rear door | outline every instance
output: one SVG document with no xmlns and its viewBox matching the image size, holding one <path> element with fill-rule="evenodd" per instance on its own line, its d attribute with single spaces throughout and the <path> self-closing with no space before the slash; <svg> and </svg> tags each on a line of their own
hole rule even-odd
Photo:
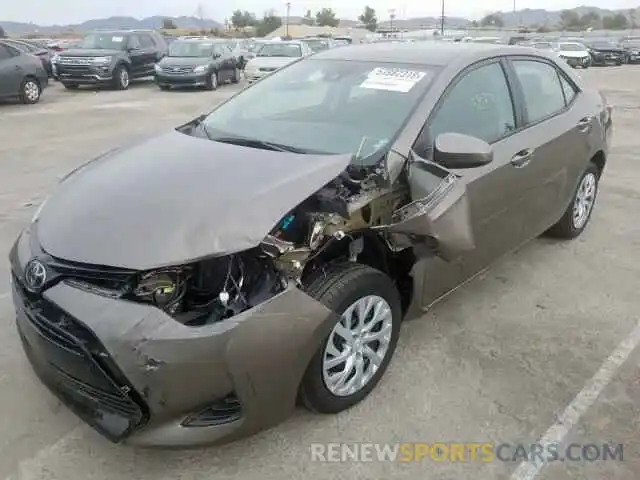
<svg viewBox="0 0 640 480">
<path fill-rule="evenodd" d="M 512 158 L 526 148 L 527 144 L 519 129 L 522 120 L 519 108 L 515 108 L 511 87 L 507 77 L 506 61 L 493 60 L 474 65 L 459 74 L 446 90 L 428 119 L 414 147 L 415 161 L 411 164 L 408 176 L 413 201 L 426 204 L 424 209 L 413 208 L 413 214 L 405 214 L 411 221 L 398 222 L 390 227 L 391 231 L 404 232 L 435 238 L 437 257 L 424 257 L 416 274 L 417 280 L 422 287 L 422 305 L 426 306 L 487 266 L 494 260 L 518 246 L 522 240 L 523 215 L 522 210 L 523 196 L 521 186 L 525 173 L 512 165 Z M 433 141 L 441 133 L 459 133 L 473 136 L 486 141 L 492 146 L 494 157 L 492 162 L 484 166 L 461 170 L 446 169 L 431 162 Z"/>
<path fill-rule="evenodd" d="M 20 65 L 19 59 L 20 52 L 0 42 L 0 97 L 17 95 L 20 90 L 22 80 L 25 73 Z"/>
<path fill-rule="evenodd" d="M 524 121 L 523 135 L 527 141 L 528 156 L 514 159 L 514 165 L 523 173 L 521 187 L 525 200 L 522 206 L 522 215 L 526 219 L 523 232 L 525 239 L 535 237 L 559 220 L 573 195 L 574 181 L 581 174 L 590 152 L 589 136 L 594 120 L 592 114 L 578 98 L 581 94 L 575 84 L 552 62 L 536 57 L 516 57 L 511 60 L 515 81 L 515 93 L 523 105 Z"/>
<path fill-rule="evenodd" d="M 154 65 L 159 60 L 158 55 L 158 50 L 150 34 L 142 33 L 137 34 L 141 49 L 142 60 L 141 75 L 152 75 L 154 71 Z"/>
</svg>

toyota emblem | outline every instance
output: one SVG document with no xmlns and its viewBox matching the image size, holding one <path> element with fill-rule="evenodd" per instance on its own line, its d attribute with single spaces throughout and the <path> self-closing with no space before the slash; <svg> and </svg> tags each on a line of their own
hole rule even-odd
<svg viewBox="0 0 640 480">
<path fill-rule="evenodd" d="M 43 287 L 47 279 L 47 270 L 45 266 L 41 261 L 37 260 L 31 260 L 27 265 L 25 271 L 25 281 L 27 288 L 33 291 L 37 291 Z"/>
</svg>

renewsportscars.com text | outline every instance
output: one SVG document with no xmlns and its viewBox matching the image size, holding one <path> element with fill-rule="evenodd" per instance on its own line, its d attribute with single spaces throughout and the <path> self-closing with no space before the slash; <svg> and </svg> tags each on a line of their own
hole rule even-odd
<svg viewBox="0 0 640 480">
<path fill-rule="evenodd" d="M 525 461 L 545 463 L 559 461 L 589 462 L 602 461 L 624 461 L 623 444 L 597 443 L 581 444 L 573 443 L 565 446 L 552 444 L 469 443 L 436 442 L 438 443 L 399 443 L 391 444 L 369 443 L 319 443 L 311 445 L 311 461 L 330 462 L 419 462 L 423 461 L 446 462 L 521 462 Z"/>
</svg>

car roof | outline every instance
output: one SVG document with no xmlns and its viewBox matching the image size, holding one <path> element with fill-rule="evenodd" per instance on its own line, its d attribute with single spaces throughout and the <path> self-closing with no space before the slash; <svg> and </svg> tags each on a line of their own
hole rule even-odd
<svg viewBox="0 0 640 480">
<path fill-rule="evenodd" d="M 411 43 L 383 43 L 351 45 L 347 48 L 325 50 L 315 54 L 312 58 L 393 63 L 407 63 L 438 66 L 445 66 L 451 64 L 453 59 L 458 62 L 470 63 L 495 56 L 524 54 L 540 56 L 539 50 L 530 47 L 466 42 L 423 41 Z"/>
</svg>

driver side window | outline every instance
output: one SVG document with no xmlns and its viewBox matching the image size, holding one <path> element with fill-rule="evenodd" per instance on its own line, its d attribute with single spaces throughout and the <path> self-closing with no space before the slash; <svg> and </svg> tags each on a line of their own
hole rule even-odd
<svg viewBox="0 0 640 480">
<path fill-rule="evenodd" d="M 440 133 L 458 133 L 473 136 L 490 143 L 496 142 L 507 135 L 515 129 L 515 119 L 514 108 L 509 88 L 503 68 L 499 62 L 489 64 L 479 67 L 464 74 L 445 95 L 444 99 L 426 126 L 426 138 L 431 144 Z"/>
</svg>

